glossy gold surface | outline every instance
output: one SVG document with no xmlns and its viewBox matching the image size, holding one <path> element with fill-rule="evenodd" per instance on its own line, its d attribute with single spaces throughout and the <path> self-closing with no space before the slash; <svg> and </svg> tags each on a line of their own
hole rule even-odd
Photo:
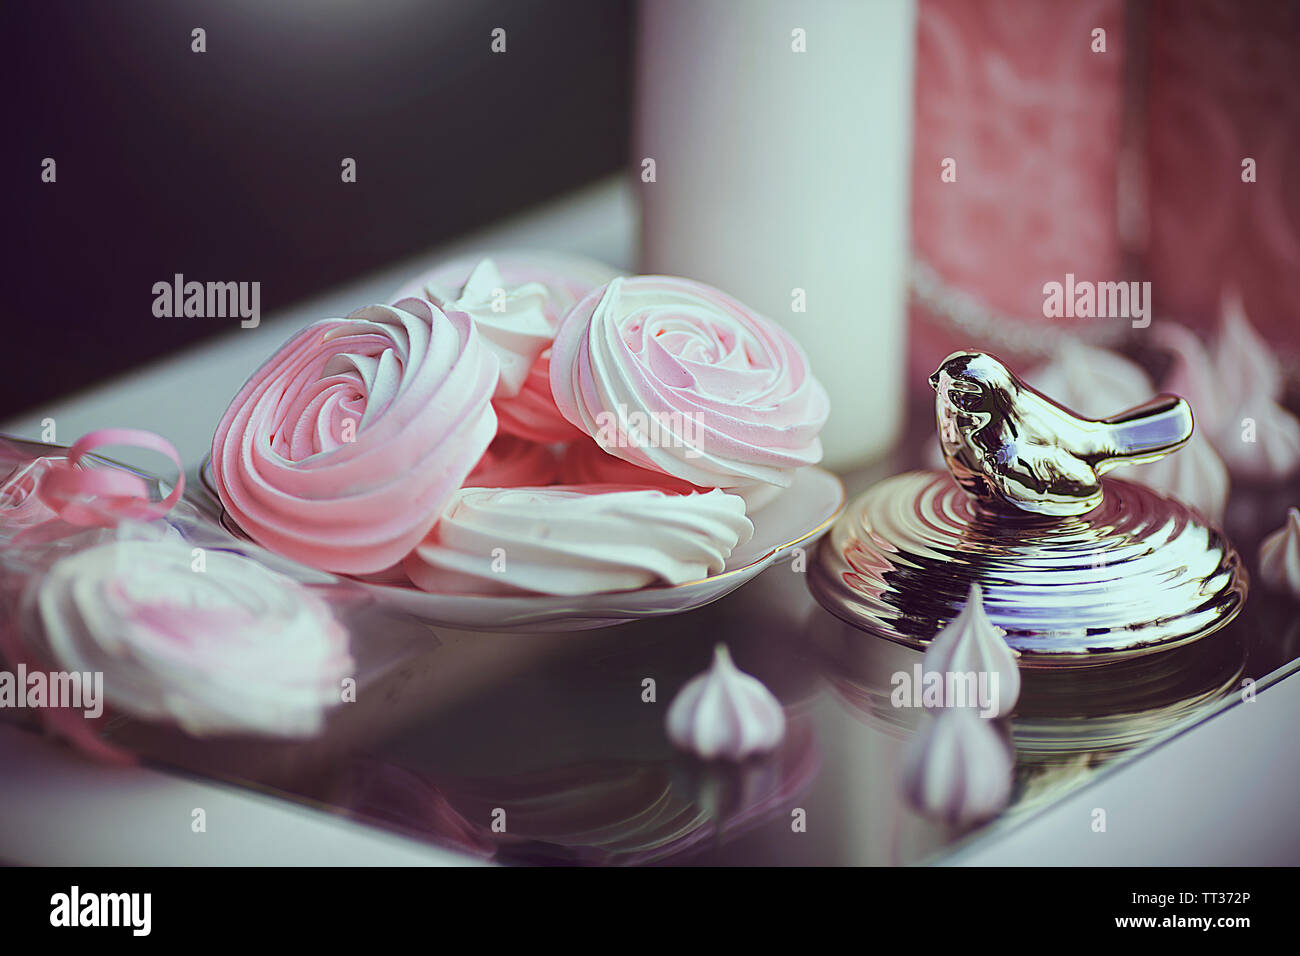
<svg viewBox="0 0 1300 956">
<path fill-rule="evenodd" d="M 1226 537 L 1185 505 L 1139 485 L 1100 475 L 1124 460 L 1150 460 L 1177 449 L 1190 435 L 1193 421 L 1185 400 L 1169 395 L 1106 421 L 1086 420 L 1027 387 L 993 357 L 968 351 L 950 356 L 933 376 L 940 440 L 951 474 L 911 471 L 878 483 L 845 508 L 809 568 L 809 588 L 828 610 L 854 626 L 913 647 L 924 647 L 964 606 L 973 583 L 980 585 L 987 614 L 1021 656 L 1021 666 L 1099 664 L 1181 646 L 1217 631 L 1241 610 L 1247 591 L 1246 570 Z"/>
<path fill-rule="evenodd" d="M 957 352 L 947 358 L 929 380 L 936 393 L 936 413 L 941 449 L 954 479 L 971 495 L 990 505 L 1054 516 L 1080 515 L 1102 504 L 1101 476 L 1120 463 L 1153 461 L 1182 446 L 1193 433 L 1192 411 L 1184 399 L 1164 394 L 1141 406 L 1104 420 L 1089 420 L 1066 409 L 1022 382 L 995 357 L 981 352 Z"/>
<path fill-rule="evenodd" d="M 841 618 L 880 635 L 913 646 L 924 646 L 966 603 L 972 582 L 980 584 L 988 617 L 1005 630 L 1008 643 L 1023 654 L 1022 663 L 1100 663 L 1121 656 L 1170 648 L 1213 632 L 1235 615 L 1246 597 L 1246 577 L 1237 555 L 1220 532 L 1206 525 L 1188 509 L 1141 486 L 1107 478 L 1102 505 L 1083 516 L 1059 518 L 991 511 L 963 492 L 947 474 L 911 472 L 880 482 L 852 504 L 824 541 L 810 570 L 810 586 L 821 603 Z"/>
</svg>

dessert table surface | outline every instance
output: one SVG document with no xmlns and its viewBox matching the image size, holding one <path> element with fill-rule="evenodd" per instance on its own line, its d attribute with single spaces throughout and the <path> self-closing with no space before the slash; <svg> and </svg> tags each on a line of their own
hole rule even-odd
<svg viewBox="0 0 1300 956">
<path fill-rule="evenodd" d="M 991 824 L 963 833 L 926 820 L 906 808 L 898 783 L 900 755 L 916 723 L 889 705 L 889 675 L 919 662 L 920 654 L 852 630 L 815 604 L 797 562 L 774 567 L 714 604 L 681 615 L 577 633 L 495 634 L 428 628 L 378 652 L 373 678 L 312 743 L 196 740 L 117 717 L 104 736 L 144 756 L 138 767 L 100 767 L 20 724 L 0 720 L 0 861 L 28 863 L 281 863 L 436 864 L 473 862 L 771 864 L 1295 864 L 1300 854 L 1293 795 L 1300 789 L 1300 753 L 1290 738 L 1300 718 L 1300 622 L 1293 606 L 1253 593 L 1242 618 L 1186 653 L 1103 679 L 1095 673 L 1044 688 L 1011 726 L 1018 754 L 1013 804 Z M 401 282 L 447 255 L 486 248 L 537 248 L 586 255 L 629 269 L 635 260 L 637 221 L 632 195 L 621 180 L 609 180 L 266 318 L 254 330 L 235 327 L 208 343 L 1 424 L 3 433 L 45 441 L 50 418 L 59 444 L 108 425 L 150 429 L 175 443 L 193 484 L 216 422 L 244 378 L 288 335 L 308 322 L 388 299 Z M 737 768 L 704 767 L 674 753 L 663 732 L 664 710 L 676 689 L 706 666 L 718 642 L 727 643 L 738 665 L 763 680 L 787 708 L 787 739 L 771 758 Z M 909 440 L 890 457 L 844 477 L 850 495 L 920 460 L 921 436 L 934 427 L 922 415 Z M 1228 529 L 1250 564 L 1259 535 L 1247 500 L 1228 513 Z M 190 835 L 191 811 L 206 808 L 209 834 Z M 159 461 L 124 453 L 123 461 L 157 471 Z"/>
</svg>

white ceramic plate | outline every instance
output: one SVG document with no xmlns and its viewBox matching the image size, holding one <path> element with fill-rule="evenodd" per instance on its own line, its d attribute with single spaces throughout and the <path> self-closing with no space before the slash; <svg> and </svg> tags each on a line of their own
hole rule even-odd
<svg viewBox="0 0 1300 956">
<path fill-rule="evenodd" d="M 377 599 L 431 624 L 470 630 L 531 632 L 595 629 L 633 620 L 683 612 L 709 604 L 742 585 L 773 564 L 793 556 L 797 548 L 807 548 L 825 533 L 844 503 L 844 488 L 838 477 L 823 469 L 812 467 L 801 469 L 791 487 L 750 517 L 755 529 L 750 542 L 734 551 L 722 572 L 695 582 L 581 596 L 499 596 L 428 592 L 413 588 L 360 582 Z M 209 461 L 201 469 L 202 485 L 215 502 L 216 498 Z M 222 522 L 231 533 L 245 537 L 223 510 Z"/>
</svg>

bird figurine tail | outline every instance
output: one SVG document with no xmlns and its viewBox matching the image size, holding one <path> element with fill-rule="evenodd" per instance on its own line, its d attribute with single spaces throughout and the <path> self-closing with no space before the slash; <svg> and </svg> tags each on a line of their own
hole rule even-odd
<svg viewBox="0 0 1300 956">
<path fill-rule="evenodd" d="M 1191 408 L 1185 400 L 1174 395 L 1162 394 L 1141 405 L 1104 420 L 1109 427 L 1110 457 L 1132 461 L 1157 457 L 1180 446 L 1191 437 L 1194 425 Z"/>
</svg>

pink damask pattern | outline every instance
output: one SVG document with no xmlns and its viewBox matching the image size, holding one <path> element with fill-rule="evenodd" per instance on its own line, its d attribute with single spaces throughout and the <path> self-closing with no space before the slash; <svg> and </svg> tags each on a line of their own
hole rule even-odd
<svg viewBox="0 0 1300 956">
<path fill-rule="evenodd" d="M 1221 289 L 1238 287 L 1250 320 L 1264 338 L 1284 351 L 1300 352 L 1300 71 L 1300 5 L 1288 0 L 1194 0 L 1159 0 L 1151 5 L 1146 27 L 1149 62 L 1146 132 L 1151 232 L 1146 261 L 1159 310 L 1204 330 L 1217 322 Z M 1256 183 L 1242 183 L 1242 160 L 1248 157 L 1256 161 Z"/>
<path fill-rule="evenodd" d="M 1072 271 L 1078 279 L 1150 279 L 1155 316 L 1189 324 L 1205 336 L 1218 321 L 1223 292 L 1238 289 L 1251 322 L 1294 368 L 1300 355 L 1300 64 L 1300 5 L 1290 0 L 1154 0 L 1126 5 L 1120 0 L 1063 3 L 1040 0 L 920 0 L 913 182 L 914 253 L 951 286 L 978 296 L 995 313 L 1023 317 L 1026 324 L 1073 321 L 1042 318 L 1042 284 Z M 912 360 L 916 375 L 928 370 L 952 348 L 982 344 L 914 306 Z M 1121 169 L 1133 172 L 1140 228 L 1120 240 Z M 957 160 L 957 183 L 940 182 L 940 162 L 947 156 Z M 1106 30 L 1106 53 L 1092 52 L 1092 30 Z M 1242 161 L 1255 160 L 1256 182 L 1242 182 Z M 1126 79 L 1126 56 L 1138 65 Z"/>
<path fill-rule="evenodd" d="M 1120 261 L 1116 217 L 1116 187 L 1122 116 L 1124 43 L 1121 0 L 1062 3 L 1039 0 L 922 0 L 919 6 L 912 197 L 914 254 L 929 263 L 948 284 L 975 294 L 996 311 L 1042 322 L 1043 284 L 1073 272 L 1078 278 L 1114 278 Z M 926 374 L 954 348 L 993 344 L 969 341 L 918 308 L 913 310 L 912 371 Z M 941 164 L 946 157 L 956 160 L 956 182 L 941 182 Z M 1106 30 L 1106 53 L 1092 52 L 1093 29 Z"/>
</svg>

